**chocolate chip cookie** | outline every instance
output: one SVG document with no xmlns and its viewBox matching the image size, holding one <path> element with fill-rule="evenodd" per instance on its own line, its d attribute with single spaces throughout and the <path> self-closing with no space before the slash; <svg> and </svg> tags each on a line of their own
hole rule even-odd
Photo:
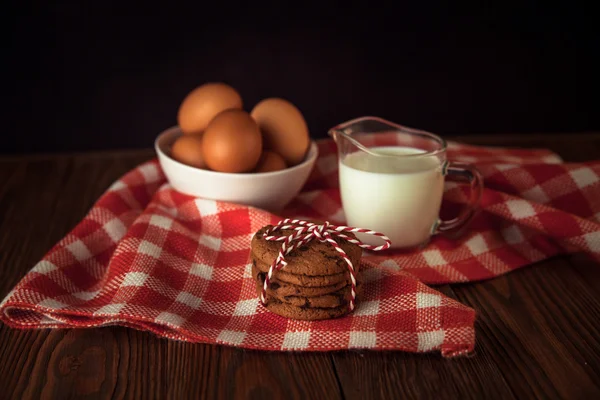
<svg viewBox="0 0 600 400">
<path fill-rule="evenodd" d="M 278 279 L 279 275 L 278 273 L 276 278 L 275 276 L 270 282 L 270 285 L 267 291 L 267 295 L 274 295 L 275 297 L 284 296 L 299 296 L 312 297 L 325 295 L 333 293 L 343 288 L 348 287 L 349 283 L 345 280 L 332 285 L 316 286 L 309 287 L 282 281 Z M 252 270 L 254 279 L 262 285 L 267 273 L 259 271 L 255 268 Z"/>
<path fill-rule="evenodd" d="M 333 308 L 322 308 L 300 307 L 295 306 L 273 299 L 264 306 L 270 311 L 281 316 L 293 319 L 304 320 L 320 320 L 336 318 L 345 315 L 350 311 L 346 305 Z"/>
<path fill-rule="evenodd" d="M 330 243 L 322 242 L 313 239 L 311 242 L 293 250 L 285 256 L 286 261 L 288 264 L 281 270 L 293 274 L 311 276 L 319 276 L 334 275 L 342 273 L 347 273 L 347 265 L 345 261 Z M 273 226 L 269 225 L 260 229 L 253 237 L 251 242 L 252 256 L 254 260 L 261 262 L 256 266 L 260 269 L 262 264 L 267 266 L 267 270 L 280 251 L 282 242 L 270 241 L 264 240 L 264 233 Z M 362 253 L 362 249 L 356 245 L 338 237 L 334 237 L 335 242 L 345 251 L 357 271 L 359 265 Z M 282 230 L 275 233 L 283 237 L 292 234 L 293 230 Z M 348 236 L 354 237 L 351 233 Z"/>
<path fill-rule="evenodd" d="M 310 276 L 299 274 L 294 274 L 287 272 L 282 268 L 274 273 L 274 278 L 282 282 L 305 287 L 319 287 L 335 285 L 340 283 L 349 284 L 350 282 L 350 277 L 348 271 L 332 275 L 314 276 Z M 253 273 L 255 277 L 261 272 L 266 274 L 270 267 L 263 263 L 253 260 Z"/>
<path fill-rule="evenodd" d="M 267 301 L 274 299 L 278 301 L 299 307 L 322 308 L 334 308 L 348 304 L 351 298 L 351 286 L 347 286 L 337 291 L 332 293 L 319 296 L 289 295 L 280 295 L 267 290 Z M 261 283 L 257 281 L 257 294 L 260 296 L 263 286 Z M 356 291 L 360 291 L 358 287 Z"/>
</svg>

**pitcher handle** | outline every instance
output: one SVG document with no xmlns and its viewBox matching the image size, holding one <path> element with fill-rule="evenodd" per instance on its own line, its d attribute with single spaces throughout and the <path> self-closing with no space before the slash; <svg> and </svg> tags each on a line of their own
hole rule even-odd
<svg viewBox="0 0 600 400">
<path fill-rule="evenodd" d="M 468 182 L 470 185 L 470 196 L 466 206 L 461 211 L 457 217 L 449 220 L 444 220 L 438 219 L 432 230 L 432 234 L 437 234 L 442 233 L 446 234 L 450 233 L 457 234 L 473 219 L 478 209 L 482 194 L 484 185 L 482 176 L 475 166 L 468 164 L 456 162 L 445 162 L 442 169 L 442 173 L 450 180 Z"/>
</svg>

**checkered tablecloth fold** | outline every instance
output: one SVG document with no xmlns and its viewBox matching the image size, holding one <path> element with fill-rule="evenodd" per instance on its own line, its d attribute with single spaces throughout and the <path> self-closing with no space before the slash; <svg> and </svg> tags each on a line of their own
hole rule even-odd
<svg viewBox="0 0 600 400">
<path fill-rule="evenodd" d="M 119 324 L 178 340 L 219 344 L 265 350 L 323 351 L 349 349 L 401 350 L 417 352 L 440 351 L 445 357 L 471 353 L 475 345 L 474 311 L 426 285 L 473 281 L 491 278 L 562 252 L 583 251 L 600 260 L 600 162 L 565 164 L 554 154 L 545 150 L 502 149 L 450 144 L 448 158 L 477 164 L 487 180 L 480 211 L 467 233 L 455 240 L 436 236 L 425 249 L 413 252 L 364 253 L 363 262 L 363 294 L 355 312 L 343 318 L 321 321 L 294 321 L 272 314 L 259 304 L 248 258 L 252 234 L 264 225 L 275 223 L 285 216 L 345 222 L 337 183 L 337 160 L 333 142 L 326 140 L 319 142 L 320 155 L 315 168 L 302 193 L 279 215 L 245 206 L 185 196 L 170 188 L 156 160 L 140 165 L 112 185 L 77 226 L 48 252 L 0 303 L 0 319 L 15 328 L 40 328 L 91 327 Z M 454 214 L 469 194 L 463 186 L 447 183 L 443 214 Z"/>
</svg>

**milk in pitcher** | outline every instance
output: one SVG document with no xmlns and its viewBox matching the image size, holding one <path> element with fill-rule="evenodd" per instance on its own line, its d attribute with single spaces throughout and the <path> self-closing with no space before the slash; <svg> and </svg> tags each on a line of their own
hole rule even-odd
<svg viewBox="0 0 600 400">
<path fill-rule="evenodd" d="M 368 150 L 391 157 L 377 157 L 361 151 L 349 154 L 339 163 L 340 187 L 343 206 L 348 225 L 370 229 L 375 228 L 390 238 L 394 247 L 413 247 L 426 243 L 431 234 L 431 230 L 438 218 L 444 187 L 444 181 L 440 160 L 434 155 L 414 156 L 420 154 L 425 154 L 424 150 L 410 147 L 376 147 Z M 369 241 L 365 236 L 362 240 Z"/>
</svg>

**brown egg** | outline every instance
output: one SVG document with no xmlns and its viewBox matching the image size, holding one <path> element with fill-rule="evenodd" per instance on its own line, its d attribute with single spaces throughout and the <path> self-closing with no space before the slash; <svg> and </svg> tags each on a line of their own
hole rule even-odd
<svg viewBox="0 0 600 400">
<path fill-rule="evenodd" d="M 310 139 L 307 125 L 301 113 L 293 104 L 286 100 L 278 98 L 268 98 L 258 103 L 251 112 L 251 115 L 257 123 L 263 135 L 264 147 L 275 152 L 282 156 L 288 166 L 293 166 L 301 162 L 304 158 L 310 143 Z"/>
<path fill-rule="evenodd" d="M 178 161 L 187 165 L 199 168 L 207 168 L 202 153 L 202 137 L 198 136 L 180 136 L 173 144 L 171 150 L 171 156 Z"/>
<path fill-rule="evenodd" d="M 237 173 L 250 171 L 255 168 L 262 152 L 262 137 L 257 125 L 247 112 L 240 110 L 226 110 L 216 116 L 207 127 L 203 135 L 203 156 L 208 166 L 215 171 Z"/>
<path fill-rule="evenodd" d="M 177 119 L 180 127 L 184 134 L 190 135 L 201 134 L 206 128 L 212 119 L 219 113 L 227 109 L 242 109 L 242 99 L 236 90 L 226 84 L 220 83 L 207 83 L 195 89 L 188 94 L 179 107 Z"/>
<path fill-rule="evenodd" d="M 270 172 L 282 170 L 286 168 L 286 164 L 284 160 L 281 156 L 274 152 L 264 150 L 259 160 L 257 165 L 254 170 L 254 172 Z"/>
</svg>

